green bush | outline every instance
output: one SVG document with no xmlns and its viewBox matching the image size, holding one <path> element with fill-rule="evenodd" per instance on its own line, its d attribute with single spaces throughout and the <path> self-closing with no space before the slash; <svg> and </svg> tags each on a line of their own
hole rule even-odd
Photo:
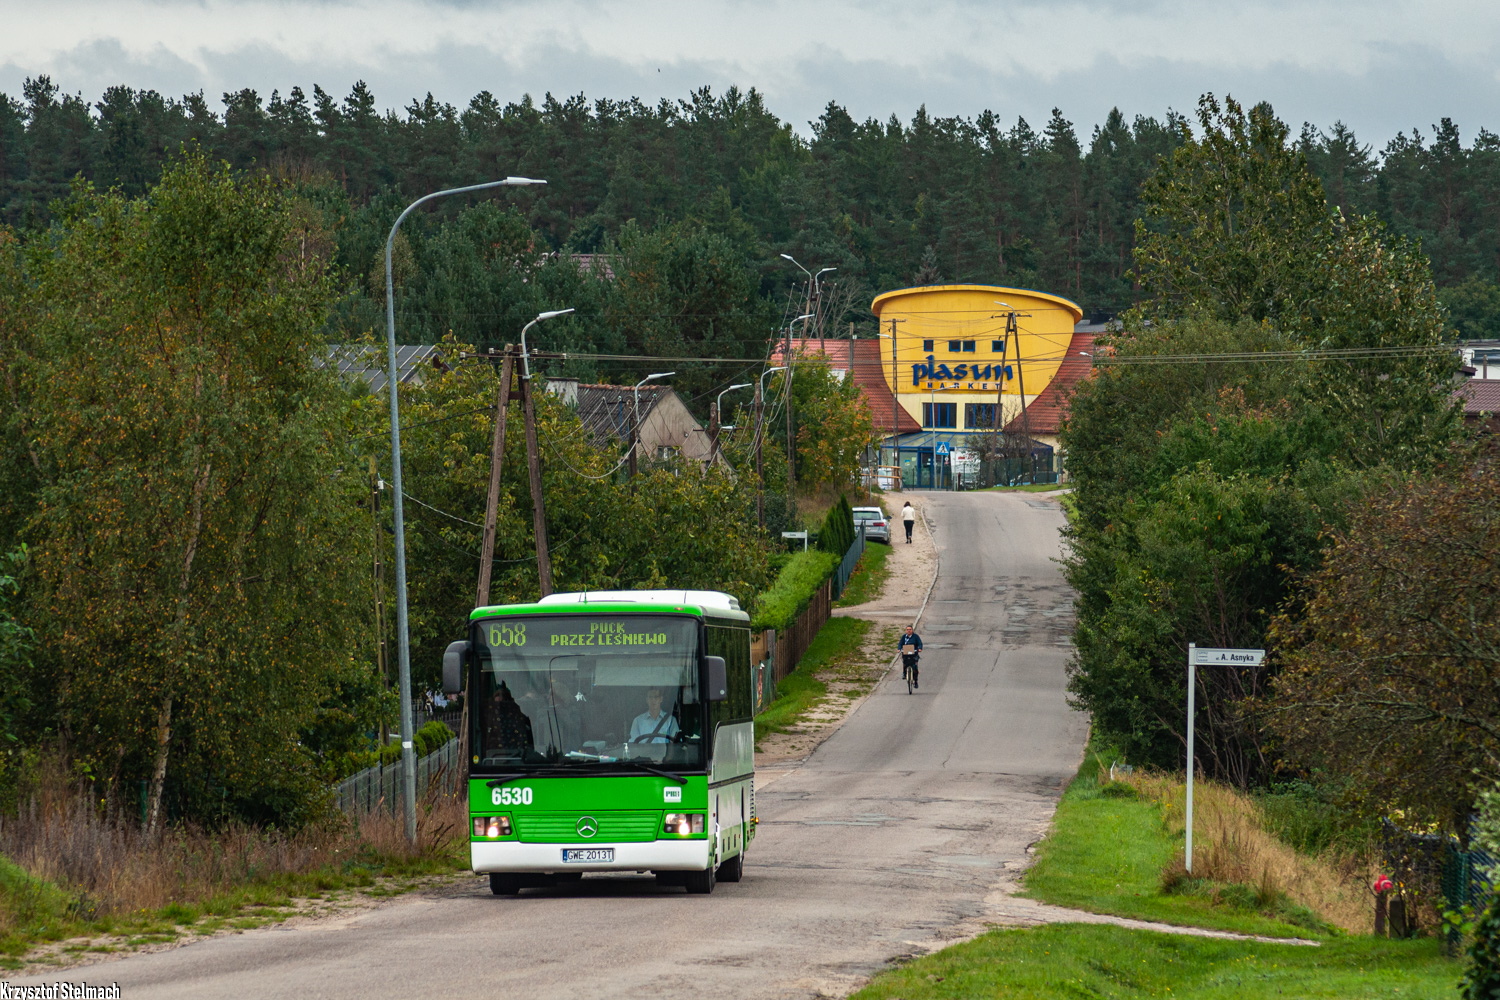
<svg viewBox="0 0 1500 1000">
<path fill-rule="evenodd" d="M 1373 841 L 1378 832 L 1375 820 L 1366 813 L 1349 808 L 1340 801 L 1341 786 L 1328 786 L 1301 779 L 1273 783 L 1270 789 L 1256 795 L 1268 831 L 1303 854 L 1316 855 L 1333 848 L 1346 853 L 1357 853 Z"/>
<path fill-rule="evenodd" d="M 810 549 L 794 555 L 781 570 L 772 586 L 757 597 L 752 618 L 752 630 L 774 629 L 782 632 L 793 623 L 798 615 L 810 602 L 817 589 L 837 568 L 840 556 L 827 552 Z"/>
<path fill-rule="evenodd" d="M 1492 1000 L 1500 996 L 1500 895 L 1495 895 L 1490 901 L 1475 924 L 1472 940 L 1468 948 L 1469 966 L 1460 982 L 1460 992 L 1464 1000 Z"/>
</svg>

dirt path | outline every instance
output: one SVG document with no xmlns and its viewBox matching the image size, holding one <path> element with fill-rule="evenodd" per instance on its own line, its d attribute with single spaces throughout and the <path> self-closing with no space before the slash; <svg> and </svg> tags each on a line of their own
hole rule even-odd
<svg viewBox="0 0 1500 1000">
<path fill-rule="evenodd" d="M 768 734 L 757 741 L 756 756 L 757 786 L 763 788 L 799 767 L 813 751 L 841 727 L 889 670 L 894 660 L 893 652 L 901 627 L 918 621 L 936 578 L 938 564 L 933 539 L 922 516 L 923 497 L 914 494 L 886 493 L 882 504 L 893 518 L 891 551 L 886 564 L 890 574 L 880 595 L 862 605 L 833 609 L 832 616 L 864 619 L 873 623 L 862 645 L 857 661 L 827 668 L 816 676 L 828 686 L 828 694 L 793 732 Z M 920 515 L 910 544 L 905 543 L 900 518 L 901 505 L 909 498 Z"/>
</svg>

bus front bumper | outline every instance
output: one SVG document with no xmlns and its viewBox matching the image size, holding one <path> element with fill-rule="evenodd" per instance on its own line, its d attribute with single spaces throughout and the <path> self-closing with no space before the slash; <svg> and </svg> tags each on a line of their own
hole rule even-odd
<svg viewBox="0 0 1500 1000">
<path fill-rule="evenodd" d="M 711 841 L 705 838 L 695 840 L 612 843 L 565 844 L 557 843 L 524 843 L 513 841 L 487 842 L 471 841 L 471 868 L 477 873 L 550 873 L 574 871 L 702 871 L 709 866 Z M 608 862 L 565 863 L 562 856 L 565 849 L 613 849 L 613 860 Z"/>
</svg>

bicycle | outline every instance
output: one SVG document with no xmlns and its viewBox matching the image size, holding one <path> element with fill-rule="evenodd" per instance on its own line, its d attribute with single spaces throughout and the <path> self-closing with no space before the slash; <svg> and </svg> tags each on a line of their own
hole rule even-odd
<svg viewBox="0 0 1500 1000">
<path fill-rule="evenodd" d="M 903 651 L 901 654 L 903 663 L 902 677 L 906 681 L 909 695 L 919 686 L 918 680 L 919 674 L 919 652 L 914 651 L 910 652 Z"/>
</svg>

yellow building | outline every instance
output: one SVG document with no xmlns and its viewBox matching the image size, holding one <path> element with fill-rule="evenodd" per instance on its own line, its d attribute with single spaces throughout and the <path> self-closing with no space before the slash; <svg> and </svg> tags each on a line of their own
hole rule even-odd
<svg viewBox="0 0 1500 1000">
<path fill-rule="evenodd" d="M 994 432 L 997 425 L 1009 432 L 1022 434 L 1050 452 L 1056 444 L 1063 385 L 1087 373 L 1089 358 L 1075 341 L 1075 328 L 1084 315 L 1076 303 L 1048 293 L 1001 286 L 958 284 L 906 288 L 880 294 L 871 303 L 880 328 L 883 377 L 909 422 L 892 413 L 893 432 L 885 463 L 898 459 L 907 485 L 945 487 L 974 460 L 965 450 L 973 435 Z"/>
</svg>

